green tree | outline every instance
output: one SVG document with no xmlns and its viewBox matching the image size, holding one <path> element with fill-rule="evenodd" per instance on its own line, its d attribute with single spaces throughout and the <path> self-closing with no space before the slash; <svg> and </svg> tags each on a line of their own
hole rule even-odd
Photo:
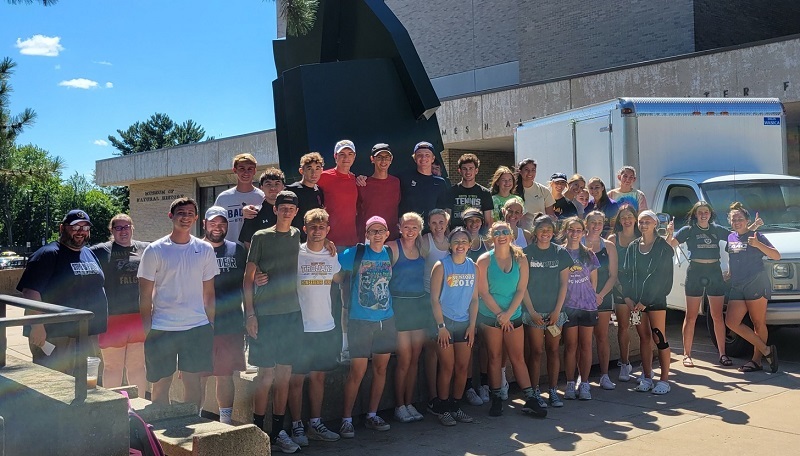
<svg viewBox="0 0 800 456">
<path fill-rule="evenodd" d="M 316 18 L 316 14 L 318 7 L 318 0 L 279 0 L 280 15 L 286 20 L 287 27 L 286 34 L 292 36 L 301 36 L 307 34 L 313 27 Z"/>
<path fill-rule="evenodd" d="M 27 173 L 17 173 L 17 177 L 24 176 L 24 179 L 18 179 L 19 184 L 14 186 L 14 190 L 0 196 L 8 208 L 0 206 L 4 211 L 1 224 L 12 229 L 11 239 L 15 239 L 18 244 L 30 243 L 33 250 L 43 241 L 52 239 L 56 231 L 52 215 L 57 208 L 57 198 L 60 188 L 60 174 L 65 164 L 60 157 L 53 157 L 45 150 L 34 145 L 16 146 L 12 155 L 14 169 L 30 171 Z"/>
</svg>

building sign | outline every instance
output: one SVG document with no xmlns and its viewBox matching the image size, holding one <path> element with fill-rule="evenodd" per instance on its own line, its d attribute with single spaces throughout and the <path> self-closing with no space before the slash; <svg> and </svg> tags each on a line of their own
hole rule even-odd
<svg viewBox="0 0 800 456">
<path fill-rule="evenodd" d="M 165 201 L 169 201 L 186 196 L 182 194 L 177 194 L 174 189 L 161 189 L 159 190 L 150 190 L 144 192 L 143 196 L 134 198 L 136 203 L 147 203 Z"/>
</svg>

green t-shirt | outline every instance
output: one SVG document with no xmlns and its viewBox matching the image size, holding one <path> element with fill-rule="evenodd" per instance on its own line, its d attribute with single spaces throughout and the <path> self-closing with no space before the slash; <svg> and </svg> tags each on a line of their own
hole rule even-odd
<svg viewBox="0 0 800 456">
<path fill-rule="evenodd" d="M 502 220 L 500 212 L 506 202 L 511 199 L 517 200 L 524 208 L 525 203 L 519 195 L 510 194 L 506 198 L 498 194 L 493 194 L 492 198 L 494 206 L 493 213 L 493 221 Z"/>
<path fill-rule="evenodd" d="M 297 269 L 300 241 L 300 231 L 292 226 L 288 232 L 277 232 L 275 226 L 269 228 L 257 231 L 253 236 L 247 262 L 256 264 L 259 271 L 268 274 L 269 280 L 267 284 L 256 288 L 254 295 L 254 310 L 259 315 L 280 315 L 300 311 L 300 307 L 297 292 Z"/>
</svg>

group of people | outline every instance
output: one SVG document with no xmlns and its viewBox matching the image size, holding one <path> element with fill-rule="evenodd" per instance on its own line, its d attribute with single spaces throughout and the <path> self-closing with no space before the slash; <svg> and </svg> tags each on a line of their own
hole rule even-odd
<svg viewBox="0 0 800 456">
<path fill-rule="evenodd" d="M 536 160 L 524 159 L 515 169 L 499 166 L 487 188 L 475 182 L 481 162 L 473 153 L 458 158 L 459 183 L 452 185 L 433 173 L 434 147 L 420 141 L 411 152 L 416 167 L 395 177 L 388 172 L 394 157 L 389 144 L 376 144 L 371 150 L 372 176 L 355 176 L 351 171 L 357 147 L 346 139 L 334 145 L 335 167 L 325 170 L 324 158 L 316 151 L 300 157 L 300 181 L 287 186 L 281 169 L 265 169 L 254 186 L 257 162 L 249 153 L 232 159 L 238 185 L 222 193 L 203 216 L 203 239 L 192 236 L 199 216 L 195 200 L 179 197 L 170 206 L 171 233 L 149 244 L 133 240 L 134 222 L 122 213 L 110 220 L 110 241 L 87 248 L 92 222 L 83 210 L 70 211 L 60 225 L 60 239 L 40 249 L 31 258 L 18 287 L 25 297 L 94 311 L 89 330 L 104 359 L 103 386 L 120 386 L 124 375 L 143 392 L 150 381 L 153 402 L 169 403 L 169 390 L 176 367 L 181 373 L 186 402 L 202 403 L 204 377 L 215 376 L 220 421 L 230 422 L 234 397 L 233 373 L 255 365 L 253 422 L 263 430 L 268 403 L 272 400 L 271 440 L 275 449 L 290 454 L 314 440 L 330 441 L 354 437 L 353 408 L 368 367 L 372 370 L 365 427 L 384 432 L 391 426 L 377 414 L 392 353 L 396 355 L 394 420 L 405 423 L 424 418 L 414 404 L 420 358 L 423 362 L 429 398 L 424 407 L 446 426 L 475 421 L 460 406 L 490 403 L 489 415 L 501 416 L 509 392 L 504 368 L 509 362 L 525 400 L 522 412 L 544 418 L 549 407 L 563 407 L 563 399 L 591 400 L 592 337 L 597 341 L 601 389 L 616 388 L 609 376 L 610 346 L 608 330 L 612 312 L 616 314 L 620 352 L 618 381 L 630 381 L 633 368 L 628 360 L 630 326 L 636 326 L 643 355 L 657 347 L 661 374 L 655 381 L 652 356 L 643 356 L 636 392 L 669 393 L 670 348 L 665 336 L 666 298 L 671 291 L 673 248 L 685 243 L 692 255 L 686 283 L 687 310 L 684 328 L 684 366 L 692 366 L 691 341 L 702 295 L 708 295 L 723 366 L 732 362 L 724 353 L 725 324 L 755 346 L 754 356 L 740 371 L 761 370 L 764 356 L 774 373 L 778 363 L 776 348 L 768 345 L 764 316 L 770 284 L 762 272 L 762 256 L 778 259 L 780 255 L 756 229 L 761 221 L 737 203 L 728 212 L 733 232 L 714 223 L 714 210 L 700 201 L 688 212 L 688 225 L 675 232 L 671 221 L 664 240 L 657 232 L 659 220 L 635 188 L 635 169 L 626 166 L 619 171 L 619 187 L 608 191 L 600 178 L 585 179 L 580 175 L 552 174 L 548 187 L 536 182 Z M 68 373 L 75 355 L 74 328 L 63 325 L 33 325 L 27 329 L 34 361 Z M 326 374 L 342 363 L 349 364 L 338 433 L 328 429 L 321 419 Z M 729 245 L 731 294 L 725 323 L 721 320 L 724 283 L 719 261 L 721 239 Z M 559 394 L 560 346 L 563 338 L 566 384 Z M 301 417 L 306 376 L 310 419 L 306 426 Z M 539 386 L 543 354 L 546 358 L 547 385 Z M 57 347 L 48 355 L 41 349 L 47 340 Z M 478 363 L 479 382 L 472 379 L 473 363 Z M 288 406 L 292 428 L 283 429 Z M 754 330 L 741 322 L 749 313 Z"/>
</svg>

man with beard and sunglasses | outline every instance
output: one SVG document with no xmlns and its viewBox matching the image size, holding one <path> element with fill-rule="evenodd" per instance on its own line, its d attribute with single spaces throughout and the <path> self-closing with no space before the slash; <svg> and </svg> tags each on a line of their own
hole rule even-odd
<svg viewBox="0 0 800 456">
<path fill-rule="evenodd" d="M 91 222 L 87 213 L 79 208 L 68 212 L 59 226 L 59 239 L 42 247 L 32 255 L 17 286 L 25 298 L 93 312 L 95 317 L 89 320 L 89 342 L 87 347 L 83 347 L 80 356 L 98 356 L 97 335 L 107 330 L 108 307 L 104 286 L 104 275 L 97 258 L 86 246 L 90 236 Z M 77 322 L 44 325 L 36 324 L 24 328 L 24 333 L 29 339 L 33 362 L 72 376 L 76 357 L 78 328 Z M 55 348 L 49 355 L 43 350 L 47 341 Z M 38 312 L 28 310 L 25 314 L 34 314 Z"/>
</svg>

